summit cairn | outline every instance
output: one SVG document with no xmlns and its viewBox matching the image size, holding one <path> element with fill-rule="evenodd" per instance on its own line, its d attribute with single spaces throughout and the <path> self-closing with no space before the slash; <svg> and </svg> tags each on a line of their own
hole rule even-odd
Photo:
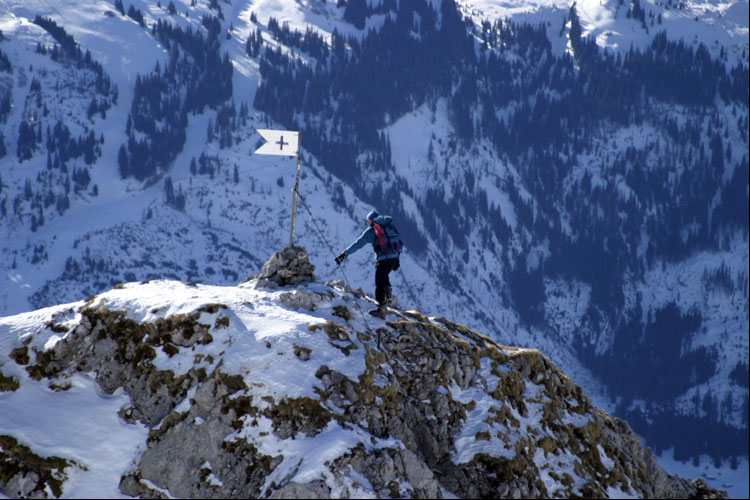
<svg viewBox="0 0 750 500">
<path fill-rule="evenodd" d="M 313 273 L 315 267 L 310 263 L 306 250 L 302 247 L 297 246 L 291 247 L 287 246 L 282 251 L 274 253 L 270 258 L 263 266 L 259 274 L 253 278 L 257 278 L 256 288 L 275 288 L 278 286 L 295 286 L 317 280 Z"/>
</svg>

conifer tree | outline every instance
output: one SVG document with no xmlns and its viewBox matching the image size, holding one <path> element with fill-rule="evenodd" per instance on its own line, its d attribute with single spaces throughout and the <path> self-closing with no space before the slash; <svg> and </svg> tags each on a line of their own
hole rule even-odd
<svg viewBox="0 0 750 500">
<path fill-rule="evenodd" d="M 127 150 L 124 143 L 120 148 L 118 152 L 118 164 L 120 176 L 124 179 L 128 177 L 132 173 L 129 166 Z"/>
<path fill-rule="evenodd" d="M 365 0 L 348 0 L 346 3 L 344 13 L 344 19 L 359 29 L 364 29 L 368 12 L 368 8 Z"/>
</svg>

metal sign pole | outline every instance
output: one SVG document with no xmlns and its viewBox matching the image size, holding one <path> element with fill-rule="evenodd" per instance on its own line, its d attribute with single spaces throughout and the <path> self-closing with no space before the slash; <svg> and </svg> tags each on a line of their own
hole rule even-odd
<svg viewBox="0 0 750 500">
<path fill-rule="evenodd" d="M 289 247 L 294 248 L 294 238 L 296 221 L 296 217 L 298 198 L 298 192 L 300 176 L 301 160 L 301 129 L 298 136 L 297 166 L 295 186 L 293 192 L 291 227 Z"/>
</svg>

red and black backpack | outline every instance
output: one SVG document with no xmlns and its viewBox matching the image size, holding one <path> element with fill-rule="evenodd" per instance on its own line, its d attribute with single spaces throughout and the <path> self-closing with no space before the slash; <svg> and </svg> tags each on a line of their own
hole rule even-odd
<svg viewBox="0 0 750 500">
<path fill-rule="evenodd" d="M 393 224 L 382 225 L 374 222 L 372 226 L 375 232 L 376 238 L 376 242 L 374 243 L 375 251 L 380 252 L 384 254 L 401 253 L 403 245 L 399 232 Z"/>
</svg>

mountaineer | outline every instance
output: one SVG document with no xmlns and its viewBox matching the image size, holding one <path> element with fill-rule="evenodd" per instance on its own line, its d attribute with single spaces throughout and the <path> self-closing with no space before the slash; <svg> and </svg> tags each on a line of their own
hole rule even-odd
<svg viewBox="0 0 750 500">
<path fill-rule="evenodd" d="M 390 272 L 398 269 L 400 265 L 399 257 L 403 246 L 400 235 L 393 222 L 392 217 L 378 214 L 377 210 L 371 210 L 366 217 L 367 227 L 357 239 L 334 259 L 339 266 L 343 260 L 367 244 L 372 244 L 377 260 L 375 273 L 376 297 L 379 307 L 370 311 L 371 315 L 384 319 L 386 315 L 386 305 L 395 305 L 396 300 L 392 293 L 389 277 Z"/>
</svg>

